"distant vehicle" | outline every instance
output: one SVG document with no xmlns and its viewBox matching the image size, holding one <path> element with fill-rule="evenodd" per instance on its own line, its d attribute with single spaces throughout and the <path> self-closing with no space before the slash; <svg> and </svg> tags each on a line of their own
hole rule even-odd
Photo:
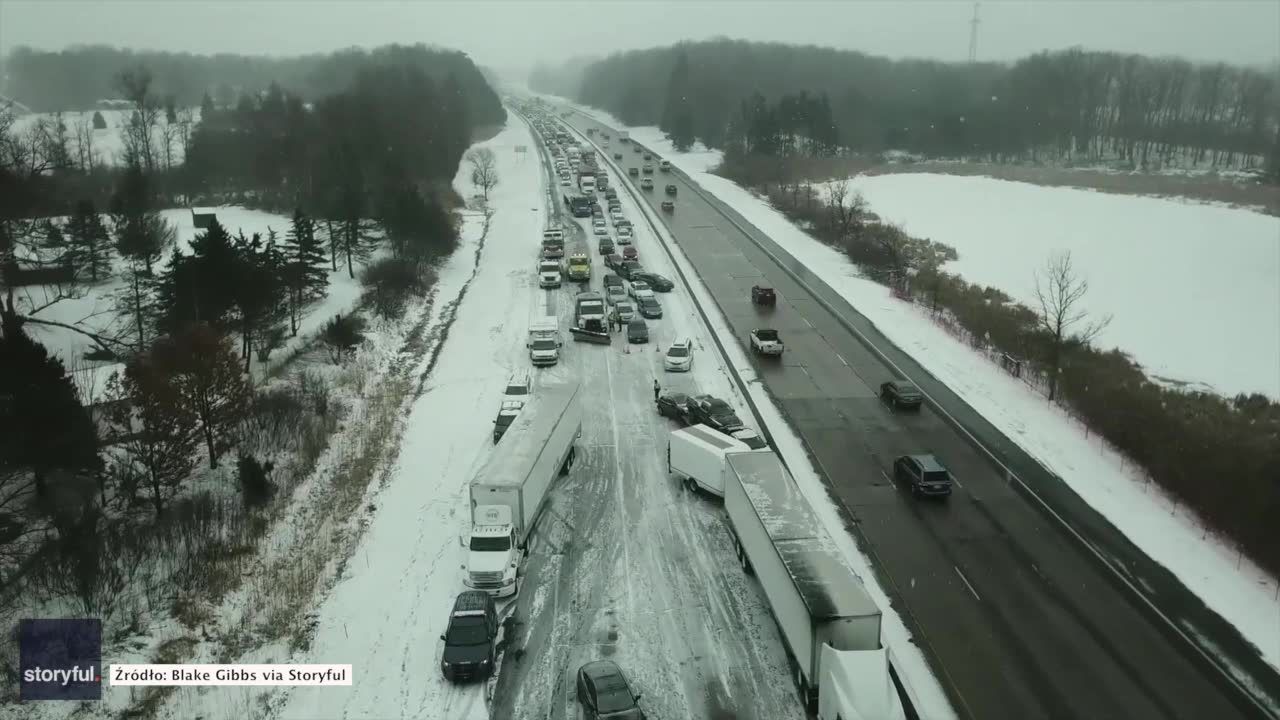
<svg viewBox="0 0 1280 720">
<path fill-rule="evenodd" d="M 526 374 L 516 374 L 510 379 L 504 392 L 498 414 L 494 422 L 493 439 L 495 443 L 499 442 L 507 430 L 522 410 L 530 395 L 530 377 Z"/>
<path fill-rule="evenodd" d="M 651 175 L 654 169 L 651 163 L 645 163 L 642 168 L 642 173 L 646 175 Z"/>
<path fill-rule="evenodd" d="M 663 172 L 669 172 L 671 169 L 671 163 L 666 159 L 660 161 L 659 165 L 659 169 Z"/>
<path fill-rule="evenodd" d="M 666 200 L 661 203 L 661 207 L 663 211 L 668 212 L 674 212 L 675 204 L 671 200 Z"/>
<path fill-rule="evenodd" d="M 667 392 L 661 394 L 656 402 L 657 410 L 661 416 L 670 418 L 685 424 L 689 422 L 689 411 L 688 407 L 690 400 L 688 394 L 676 392 Z"/>
<path fill-rule="evenodd" d="M 634 245 L 627 244 L 622 250 L 622 257 L 626 260 L 638 261 L 638 252 Z"/>
<path fill-rule="evenodd" d="M 605 192 L 605 196 L 607 200 L 612 201 L 616 200 L 618 197 L 617 189 L 610 187 Z"/>
<path fill-rule="evenodd" d="M 593 203 L 590 208 L 591 216 L 593 220 L 603 220 L 604 216 L 603 209 L 597 204 Z"/>
<path fill-rule="evenodd" d="M 653 319 L 661 318 L 663 314 L 662 308 L 656 298 L 652 297 L 645 297 L 637 300 L 640 313 L 644 318 Z"/>
<path fill-rule="evenodd" d="M 896 409 L 910 409 L 919 410 L 923 401 L 923 395 L 916 386 L 907 381 L 896 380 L 883 383 L 880 387 L 880 397 Z"/>
<path fill-rule="evenodd" d="M 616 271 L 620 266 L 624 259 L 618 254 L 610 254 L 605 257 L 604 263 L 607 268 L 612 269 Z"/>
<path fill-rule="evenodd" d="M 685 372 L 690 371 L 693 363 L 693 346 L 690 340 L 686 339 L 674 342 L 669 346 L 664 357 L 664 369 L 668 371 Z"/>
<path fill-rule="evenodd" d="M 589 282 L 591 275 L 591 262 L 589 256 L 584 249 L 570 254 L 567 261 L 567 268 L 566 273 L 570 281 L 575 282 Z"/>
<path fill-rule="evenodd" d="M 638 167 L 633 166 L 628 169 L 628 175 L 634 177 L 638 176 L 640 173 Z"/>
<path fill-rule="evenodd" d="M 648 161 L 652 161 L 653 157 L 651 153 L 647 152 L 643 154 L 643 160 Z"/>
<path fill-rule="evenodd" d="M 575 217 L 591 217 L 591 207 L 590 200 L 584 196 L 578 195 L 571 198 L 566 197 L 566 203 L 569 207 L 572 215 Z"/>
<path fill-rule="evenodd" d="M 621 160 L 623 156 L 621 152 L 614 152 L 613 155 L 613 159 L 616 160 Z"/>
<path fill-rule="evenodd" d="M 619 302 L 623 302 L 627 300 L 627 296 L 623 288 L 617 285 L 605 285 L 605 298 L 607 303 L 611 305 L 615 305 Z"/>
<path fill-rule="evenodd" d="M 615 274 L 606 274 L 603 279 L 603 284 L 606 290 L 611 287 L 617 287 L 623 294 L 625 296 L 624 282 L 623 278 Z"/>
<path fill-rule="evenodd" d="M 607 237 L 599 239 L 598 248 L 599 254 L 606 255 L 613 253 L 615 249 L 615 246 L 612 240 Z"/>
<path fill-rule="evenodd" d="M 654 294 L 652 290 L 646 282 L 637 278 L 631 280 L 628 287 L 628 295 L 638 300 L 644 298 L 653 298 Z"/>
<path fill-rule="evenodd" d="M 947 469 L 932 455 L 911 455 L 898 457 L 894 463 L 894 475 L 898 480 L 908 483 L 914 496 L 932 496 L 945 497 L 950 495 L 952 491 L 953 478 Z"/>
<path fill-rule="evenodd" d="M 670 280 L 656 273 L 646 271 L 634 275 L 634 279 L 644 281 L 653 290 L 660 292 L 668 292 L 674 289 L 674 283 Z"/>
<path fill-rule="evenodd" d="M 638 145 L 633 145 L 633 148 L 634 152 L 639 153 L 642 151 L 642 147 Z"/>
<path fill-rule="evenodd" d="M 628 244 L 632 241 L 633 233 L 631 225 L 620 225 L 615 227 L 618 244 Z"/>
<path fill-rule="evenodd" d="M 609 133 L 601 131 L 601 138 L 604 140 L 609 140 L 611 137 Z"/>
<path fill-rule="evenodd" d="M 641 188 L 644 190 L 651 190 L 654 186 L 652 179 L 647 177 L 642 179 L 641 184 Z"/>
<path fill-rule="evenodd" d="M 621 211 L 620 206 L 615 208 L 611 208 L 610 213 L 610 217 L 612 221 L 616 224 L 620 221 L 625 219 L 625 217 Z"/>
<path fill-rule="evenodd" d="M 648 343 L 648 329 L 644 319 L 637 317 L 628 323 L 627 328 L 628 343 Z M 641 312 L 643 315 L 643 303 L 641 306 Z"/>
<path fill-rule="evenodd" d="M 752 350 L 758 354 L 768 356 L 782 356 L 785 347 L 776 330 L 764 328 L 759 328 L 750 331 L 750 342 Z"/>
<path fill-rule="evenodd" d="M 702 490 L 719 497 L 724 497 L 728 454 L 749 452 L 753 449 L 728 435 L 702 424 L 695 425 L 670 432 L 668 443 L 668 472 L 690 490 Z"/>
<path fill-rule="evenodd" d="M 665 187 L 665 194 L 674 196 L 677 195 L 678 190 L 676 185 L 672 184 L 667 184 Z"/>
<path fill-rule="evenodd" d="M 494 599 L 483 591 L 471 590 L 460 593 L 456 599 L 445 633 L 440 636 L 444 644 L 440 666 L 442 675 L 450 682 L 468 679 L 489 677 L 493 671 L 496 658 L 496 643 L 499 627 Z"/>
<path fill-rule="evenodd" d="M 772 288 L 759 285 L 753 285 L 751 292 L 751 297 L 753 304 L 759 305 L 772 306 L 776 305 L 776 293 Z"/>
<path fill-rule="evenodd" d="M 613 320 L 628 323 L 637 316 L 636 308 L 629 300 L 621 300 L 614 303 L 611 315 Z"/>
<path fill-rule="evenodd" d="M 643 268 L 638 261 L 622 260 L 615 269 L 616 273 L 625 279 L 630 280 L 634 273 L 642 272 Z"/>
<path fill-rule="evenodd" d="M 593 233 L 597 236 L 606 236 L 610 233 L 607 225 L 603 218 L 596 218 L 593 222 Z"/>
<path fill-rule="evenodd" d="M 567 187 L 571 186 L 571 182 L 568 176 L 562 176 L 558 184 L 563 187 Z"/>
<path fill-rule="evenodd" d="M 644 715 L 639 706 L 640 695 L 633 690 L 618 666 L 610 660 L 601 660 L 588 663 L 580 667 L 577 673 L 577 696 L 587 720 L 643 720 Z"/>
</svg>

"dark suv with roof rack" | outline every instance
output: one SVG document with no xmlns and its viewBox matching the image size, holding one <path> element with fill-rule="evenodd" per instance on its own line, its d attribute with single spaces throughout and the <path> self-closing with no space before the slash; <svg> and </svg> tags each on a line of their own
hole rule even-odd
<svg viewBox="0 0 1280 720">
<path fill-rule="evenodd" d="M 447 680 L 454 681 L 477 678 L 486 678 L 493 672 L 495 660 L 499 626 L 494 600 L 485 591 L 476 590 L 459 593 L 452 610 L 446 632 L 441 637 L 445 644 L 440 665 L 442 673 Z"/>
<path fill-rule="evenodd" d="M 947 469 L 932 455 L 909 455 L 898 457 L 894 464 L 894 475 L 896 479 L 909 484 L 913 495 L 917 497 L 928 496 L 947 497 L 952 493 L 953 478 Z"/>
</svg>

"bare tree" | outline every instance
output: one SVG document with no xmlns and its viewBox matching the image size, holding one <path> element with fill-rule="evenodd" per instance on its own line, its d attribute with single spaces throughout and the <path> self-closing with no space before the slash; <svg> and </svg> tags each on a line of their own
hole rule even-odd
<svg viewBox="0 0 1280 720">
<path fill-rule="evenodd" d="M 159 126 L 161 149 L 167 171 L 173 171 L 175 155 L 181 141 L 181 130 L 178 122 L 166 122 Z"/>
<path fill-rule="evenodd" d="M 1110 314 L 1091 321 L 1082 303 L 1089 289 L 1089 283 L 1076 273 L 1069 250 L 1051 255 L 1043 270 L 1035 274 L 1035 293 L 1040 309 L 1038 319 L 1040 328 L 1045 334 L 1048 345 L 1046 349 L 1049 374 L 1049 398 L 1052 402 L 1056 397 L 1059 375 L 1065 354 L 1072 348 L 1088 345 L 1108 326 L 1112 318 Z"/>
<path fill-rule="evenodd" d="M 94 150 L 94 130 L 91 117 L 83 114 L 77 121 L 73 128 L 73 137 L 77 162 L 81 171 L 88 174 L 93 172 L 96 161 Z"/>
<path fill-rule="evenodd" d="M 498 184 L 499 180 L 496 164 L 496 158 L 492 150 L 487 148 L 479 148 L 469 152 L 466 156 L 472 167 L 471 179 L 473 184 L 480 189 L 485 200 L 488 200 L 489 192 Z"/>
<path fill-rule="evenodd" d="M 851 236 L 856 235 L 864 220 L 866 213 L 866 203 L 860 193 L 850 193 L 849 182 L 847 178 L 841 178 L 828 183 L 829 201 L 829 221 L 833 230 L 837 233 L 838 239 L 842 243 L 848 240 Z"/>
<path fill-rule="evenodd" d="M 153 132 L 163 111 L 151 92 L 152 74 L 146 67 L 139 66 L 121 72 L 116 79 L 116 87 L 134 106 L 133 116 L 125 125 L 124 139 L 126 163 L 136 162 L 150 172 L 156 169 L 156 156 L 153 138 Z"/>
</svg>

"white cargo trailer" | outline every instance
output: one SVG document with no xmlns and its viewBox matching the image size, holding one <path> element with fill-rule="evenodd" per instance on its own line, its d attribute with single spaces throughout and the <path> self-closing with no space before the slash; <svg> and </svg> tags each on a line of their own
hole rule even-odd
<svg viewBox="0 0 1280 720">
<path fill-rule="evenodd" d="M 525 547 L 556 476 L 567 473 L 576 456 L 575 442 L 581 434 L 582 414 L 579 384 L 543 386 L 536 390 L 470 485 L 470 497 L 473 523 L 468 545 L 466 585 L 500 597 L 514 594 Z"/>
<path fill-rule="evenodd" d="M 881 643 L 881 612 L 854 573 L 850 570 L 780 459 L 771 451 L 728 454 L 725 481 L 725 507 L 731 525 L 735 549 L 745 571 L 756 574 L 797 670 L 797 682 L 806 705 L 815 709 L 823 705 L 823 694 L 832 694 L 832 702 L 839 702 L 850 686 L 878 688 L 863 699 L 853 697 L 853 705 L 834 710 L 822 720 L 838 717 L 884 720 L 904 717 L 892 684 Z M 861 653 L 850 666 L 858 666 L 859 673 L 880 670 L 877 677 L 846 678 L 848 668 L 830 666 L 832 656 L 825 648 L 838 652 Z M 874 709 L 890 697 L 891 707 Z"/>
<path fill-rule="evenodd" d="M 704 425 L 695 425 L 672 431 L 669 438 L 668 455 L 668 472 L 692 489 L 696 487 L 722 498 L 725 492 L 725 474 L 727 470 L 727 458 L 730 453 L 752 451 L 750 447 L 742 442 Z"/>
</svg>

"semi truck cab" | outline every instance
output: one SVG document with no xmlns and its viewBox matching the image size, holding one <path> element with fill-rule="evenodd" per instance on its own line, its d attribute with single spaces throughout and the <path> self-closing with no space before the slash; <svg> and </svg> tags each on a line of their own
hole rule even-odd
<svg viewBox="0 0 1280 720">
<path fill-rule="evenodd" d="M 505 505 L 477 506 L 473 512 L 473 525 L 467 543 L 467 574 L 463 583 L 469 588 L 483 591 L 493 597 L 502 598 L 516 594 L 519 569 L 524 553 L 519 549 L 512 517 L 512 509 Z"/>
</svg>

